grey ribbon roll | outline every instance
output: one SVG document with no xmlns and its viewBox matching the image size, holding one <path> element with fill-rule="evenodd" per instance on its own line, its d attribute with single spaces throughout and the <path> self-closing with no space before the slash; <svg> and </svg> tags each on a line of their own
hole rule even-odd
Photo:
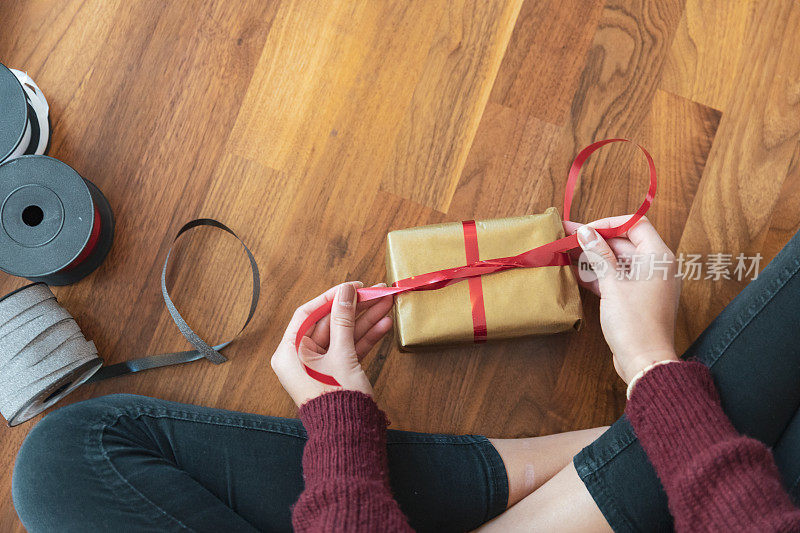
<svg viewBox="0 0 800 533">
<path fill-rule="evenodd" d="M 13 426 L 25 421 L 52 405 L 91 377 L 102 364 L 93 343 L 85 339 L 79 328 L 68 312 L 59 305 L 51 291 L 45 284 L 37 283 L 23 288 L 0 300 L 0 413 Z"/>
<path fill-rule="evenodd" d="M 43 283 L 35 283 L 19 289 L 0 300 L 0 414 L 13 426 L 28 420 L 54 404 L 83 383 L 92 382 L 159 367 L 183 363 L 205 358 L 217 365 L 228 360 L 218 351 L 231 343 L 235 338 L 214 346 L 210 345 L 196 334 L 181 316 L 169 295 L 166 285 L 166 274 L 171 248 L 165 260 L 161 276 L 161 286 L 164 302 L 178 329 L 196 349 L 148 356 L 104 367 L 93 343 L 86 340 L 74 319 L 58 302 L 48 286 Z M 239 240 L 250 261 L 253 285 L 249 313 L 239 333 L 247 327 L 256 310 L 260 292 L 260 276 L 257 264 L 250 250 L 230 228 L 213 219 L 196 219 L 185 224 L 176 235 L 175 240 L 191 229 L 201 226 L 211 226 L 227 232 Z"/>
</svg>

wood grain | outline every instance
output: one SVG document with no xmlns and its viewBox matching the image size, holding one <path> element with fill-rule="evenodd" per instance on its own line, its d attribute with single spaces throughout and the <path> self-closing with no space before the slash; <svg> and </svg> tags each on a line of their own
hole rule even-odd
<svg viewBox="0 0 800 533">
<path fill-rule="evenodd" d="M 733 2 L 726 0 L 687 0 L 684 13 L 677 30 L 673 46 L 667 58 L 661 83 L 661 88 L 718 110 L 726 110 L 731 99 L 741 95 L 736 83 L 736 73 L 745 45 L 745 37 L 749 22 L 763 3 L 749 0 Z"/>
<path fill-rule="evenodd" d="M 723 115 L 678 250 L 689 253 L 758 253 L 770 224 L 800 139 L 800 64 L 796 60 L 800 51 L 800 42 L 794 31 L 800 23 L 800 3 L 788 2 L 765 2 L 749 21 L 742 58 L 737 68 L 736 80 L 739 90 Z M 686 345 L 696 337 L 742 287 L 742 283 L 709 283 L 704 280 L 689 280 L 684 284 L 678 334 L 681 344 Z"/>
<path fill-rule="evenodd" d="M 512 36 L 493 86 L 490 101 L 515 109 L 523 114 L 557 125 L 563 125 L 581 73 L 585 67 L 586 55 L 603 9 L 604 2 L 597 0 L 545 0 L 547 1 L 525 1 L 516 22 Z"/>
<path fill-rule="evenodd" d="M 176 229 L 190 217 L 213 216 L 229 224 L 250 245 L 262 268 L 262 304 L 247 333 L 225 352 L 230 361 L 220 366 L 200 362 L 82 387 L 61 404 L 118 391 L 279 416 L 295 416 L 295 410 L 267 364 L 292 310 L 324 289 L 345 279 L 384 280 L 384 236 L 393 229 L 461 219 L 503 217 L 560 207 L 567 169 L 577 150 L 594 140 L 625 135 L 649 148 L 660 172 L 659 190 L 650 217 L 668 244 L 682 253 L 760 253 L 771 259 L 800 226 L 800 53 L 800 8 L 795 1 L 606 0 L 308 1 L 127 2 L 94 0 L 9 0 L 0 11 L 0 62 L 29 72 L 49 98 L 54 132 L 51 153 L 97 184 L 110 199 L 118 220 L 116 242 L 105 264 L 83 282 L 54 291 L 110 363 L 186 346 L 161 303 L 157 276 Z M 584 294 L 585 326 L 579 333 L 402 355 L 388 338 L 363 361 L 381 403 L 397 429 L 527 436 L 611 423 L 624 409 L 624 395 L 600 331 L 596 298 Z M 201 228 L 177 242 L 169 273 L 171 291 L 189 323 L 209 339 L 221 340 L 235 334 L 247 311 L 249 268 L 238 242 L 222 233 Z M 644 192 L 644 161 L 634 147 L 611 145 L 586 164 L 572 218 L 583 221 L 633 211 Z M 685 347 L 741 288 L 740 282 L 701 280 L 685 283 L 677 338 Z M 16 452 L 33 423 L 0 430 L 0 531 L 22 531 L 11 504 L 11 472 Z M 24 282 L 2 274 L 0 294 Z"/>
<path fill-rule="evenodd" d="M 800 229 L 800 143 L 798 143 L 797 148 L 792 158 L 792 162 L 783 185 L 778 201 L 772 213 L 769 229 L 764 237 L 764 241 L 759 252 L 763 254 L 763 260 L 765 264 L 772 260 L 789 239 Z"/>
<path fill-rule="evenodd" d="M 436 31 L 412 100 L 398 127 L 398 132 L 391 164 L 385 170 L 381 181 L 382 189 L 414 200 L 425 205 L 446 211 L 454 190 L 510 37 L 522 0 L 500 2 L 492 1 L 470 0 L 447 3 L 443 15 L 436 25 Z M 425 158 L 409 155 L 427 153 Z"/>
</svg>

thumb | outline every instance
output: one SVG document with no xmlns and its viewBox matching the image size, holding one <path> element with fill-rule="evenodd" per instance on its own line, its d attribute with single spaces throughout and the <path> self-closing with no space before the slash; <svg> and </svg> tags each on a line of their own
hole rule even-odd
<svg viewBox="0 0 800 533">
<path fill-rule="evenodd" d="M 330 332 L 330 351 L 336 350 L 355 352 L 354 335 L 354 330 L 356 310 L 356 302 L 357 296 L 355 283 L 345 283 L 339 287 L 335 296 L 331 311 Z"/>
<path fill-rule="evenodd" d="M 602 236 L 591 226 L 585 225 L 578 229 L 577 234 L 578 241 L 591 268 L 597 278 L 601 291 L 603 286 L 613 282 L 616 278 L 615 273 L 617 266 L 616 256 Z"/>
</svg>

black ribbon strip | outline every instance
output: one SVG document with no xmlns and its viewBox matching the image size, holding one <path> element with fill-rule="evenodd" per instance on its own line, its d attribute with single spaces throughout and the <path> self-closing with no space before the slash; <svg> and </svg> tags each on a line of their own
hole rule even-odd
<svg viewBox="0 0 800 533">
<path fill-rule="evenodd" d="M 204 358 L 215 364 L 225 363 L 228 359 L 218 351 L 229 345 L 247 326 L 253 317 L 258 304 L 260 293 L 260 273 L 254 257 L 250 250 L 234 231 L 224 224 L 216 220 L 204 218 L 193 220 L 185 224 L 178 232 L 173 241 L 173 245 L 183 234 L 192 229 L 201 226 L 208 226 L 217 228 L 227 232 L 238 240 L 247 254 L 251 268 L 253 285 L 249 313 L 243 325 L 239 331 L 232 339 L 214 346 L 210 345 L 196 334 L 187 323 L 175 306 L 168 292 L 166 284 L 166 274 L 172 247 L 168 251 L 161 273 L 161 285 L 162 295 L 166 306 L 174 322 L 185 339 L 194 346 L 195 350 L 167 353 L 143 357 L 107 366 L 101 367 L 86 383 L 91 383 L 111 378 L 155 368 L 185 363 Z"/>
</svg>

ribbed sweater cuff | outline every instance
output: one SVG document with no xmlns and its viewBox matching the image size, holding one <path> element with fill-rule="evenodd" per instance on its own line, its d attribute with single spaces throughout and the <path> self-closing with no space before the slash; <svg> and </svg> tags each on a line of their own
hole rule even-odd
<svg viewBox="0 0 800 533">
<path fill-rule="evenodd" d="M 311 400 L 301 407 L 299 413 L 309 439 L 304 451 L 303 466 L 307 481 L 311 475 L 316 479 L 329 479 L 333 477 L 353 477 L 363 479 L 385 479 L 387 475 L 386 452 L 386 430 L 388 423 L 386 415 L 380 410 L 371 397 L 360 392 L 343 390 L 327 393 Z"/>
<path fill-rule="evenodd" d="M 720 441 L 739 436 L 722 409 L 712 377 L 707 367 L 699 362 L 680 362 L 655 367 L 646 373 L 635 386 L 626 407 L 626 414 L 639 438 L 651 456 L 652 452 L 659 457 L 667 457 L 673 460 L 690 460 L 699 452 Z"/>
</svg>

